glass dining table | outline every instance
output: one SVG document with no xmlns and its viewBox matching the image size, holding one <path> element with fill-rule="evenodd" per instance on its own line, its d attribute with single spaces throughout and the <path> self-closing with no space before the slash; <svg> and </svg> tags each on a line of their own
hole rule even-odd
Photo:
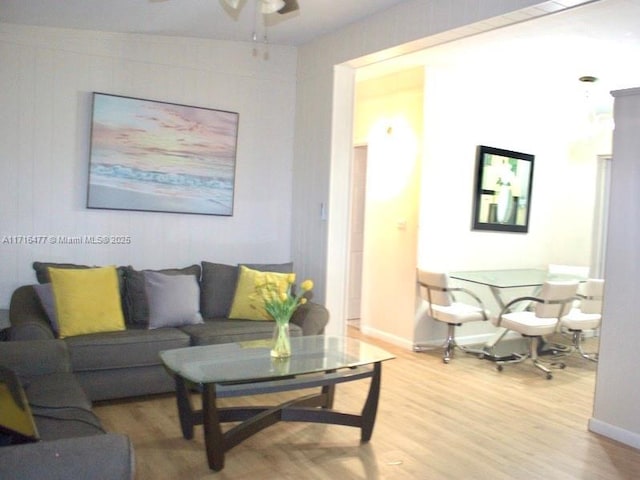
<svg viewBox="0 0 640 480">
<path fill-rule="evenodd" d="M 525 269 L 505 269 L 493 270 L 459 271 L 449 273 L 450 278 L 487 286 L 491 291 L 501 309 L 505 307 L 506 302 L 504 293 L 507 289 L 524 288 L 529 287 L 536 290 L 547 280 L 554 281 L 569 281 L 574 280 L 583 281 L 587 278 L 575 274 L 565 273 L 551 273 L 544 269 L 529 268 Z"/>
<path fill-rule="evenodd" d="M 458 271 L 450 272 L 449 278 L 462 281 L 487 286 L 491 292 L 501 311 L 509 301 L 509 291 L 522 288 L 531 288 L 529 295 L 535 295 L 546 280 L 557 281 L 570 281 L 574 280 L 583 281 L 587 278 L 571 273 L 550 273 L 547 269 L 533 268 L 523 269 L 504 269 L 488 270 Z M 507 329 L 499 327 L 495 335 L 485 343 L 484 348 L 487 352 L 487 358 L 493 358 L 495 345 L 507 334 Z"/>
</svg>

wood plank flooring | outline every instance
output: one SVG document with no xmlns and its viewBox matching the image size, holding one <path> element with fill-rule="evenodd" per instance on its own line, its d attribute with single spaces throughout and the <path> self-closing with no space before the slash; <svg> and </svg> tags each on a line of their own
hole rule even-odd
<svg viewBox="0 0 640 480">
<path fill-rule="evenodd" d="M 442 364 L 440 350 L 415 353 L 363 336 L 353 328 L 349 333 L 379 345 L 396 355 L 396 359 L 383 363 L 382 388 L 376 424 L 371 442 L 360 445 L 358 429 L 340 426 L 297 423 L 278 423 L 227 452 L 225 469 L 217 473 L 208 470 L 201 427 L 196 427 L 194 440 L 184 440 L 181 436 L 174 396 L 167 395 L 97 403 L 94 408 L 107 430 L 129 434 L 135 447 L 137 479 L 211 479 L 294 480 L 401 479 L 405 480 L 448 479 L 546 479 L 640 479 L 640 451 L 589 432 L 586 424 L 591 415 L 595 380 L 595 364 L 574 356 L 567 359 L 567 369 L 556 371 L 553 380 L 548 380 L 530 365 L 506 366 L 503 372 L 496 372 L 495 363 L 458 352 L 449 365 Z M 358 413 L 362 407 L 368 384 L 367 380 L 338 385 L 335 408 Z M 225 405 L 276 403 L 300 392 L 220 400 Z"/>
</svg>

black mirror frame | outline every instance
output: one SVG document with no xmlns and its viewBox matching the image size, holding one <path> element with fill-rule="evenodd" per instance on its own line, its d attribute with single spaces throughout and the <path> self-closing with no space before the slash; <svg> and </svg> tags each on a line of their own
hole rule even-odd
<svg viewBox="0 0 640 480">
<path fill-rule="evenodd" d="M 476 170 L 473 213 L 473 230 L 528 233 L 534 165 L 534 155 L 497 148 L 480 145 L 477 147 L 476 162 Z M 498 174 L 498 166 L 491 164 L 495 157 L 502 157 L 501 171 L 506 172 L 507 180 Z M 494 189 L 488 188 L 495 185 Z"/>
</svg>

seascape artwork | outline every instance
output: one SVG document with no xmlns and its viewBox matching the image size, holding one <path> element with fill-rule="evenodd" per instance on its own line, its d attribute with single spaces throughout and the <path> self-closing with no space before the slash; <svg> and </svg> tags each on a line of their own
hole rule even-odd
<svg viewBox="0 0 640 480">
<path fill-rule="evenodd" d="M 87 208 L 134 210 L 219 215 L 233 215 L 233 207 L 238 121 L 238 113 L 99 93 L 94 93 Z"/>
</svg>

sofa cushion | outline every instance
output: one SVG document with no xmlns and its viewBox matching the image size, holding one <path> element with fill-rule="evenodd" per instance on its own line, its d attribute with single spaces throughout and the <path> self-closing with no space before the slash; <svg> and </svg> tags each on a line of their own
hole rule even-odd
<svg viewBox="0 0 640 480">
<path fill-rule="evenodd" d="M 192 345 L 204 345 L 230 343 L 253 340 L 268 339 L 272 338 L 275 326 L 275 322 L 258 322 L 250 320 L 232 320 L 224 318 L 206 319 L 203 324 L 178 327 L 184 332 L 190 336 Z M 290 333 L 293 337 L 302 335 L 302 330 L 298 325 L 290 324 Z"/>
<path fill-rule="evenodd" d="M 149 323 L 149 307 L 145 287 L 145 282 L 144 271 L 151 271 L 158 272 L 170 275 L 194 275 L 199 281 L 201 270 L 200 265 L 193 265 L 183 268 L 177 268 L 154 270 L 145 270 L 139 271 L 130 266 L 126 267 L 125 276 L 124 299 L 125 297 L 125 317 L 129 325 L 141 325 L 146 327 Z"/>
<path fill-rule="evenodd" d="M 59 335 L 59 326 L 57 318 L 55 300 L 51 283 L 45 283 L 43 284 L 34 284 L 33 288 L 46 314 L 53 332 L 56 337 Z"/>
<path fill-rule="evenodd" d="M 91 403 L 82 389 L 74 374 L 69 372 L 60 372 L 46 375 L 39 375 L 22 379 L 23 388 L 30 404 L 39 435 L 42 440 L 53 440 L 64 438 L 93 435 L 104 432 L 98 419 L 91 410 Z"/>
<path fill-rule="evenodd" d="M 65 340 L 70 354 L 72 367 L 75 372 L 115 369 L 131 369 L 135 367 L 161 365 L 159 352 L 163 350 L 188 346 L 190 342 L 188 335 L 177 329 L 169 328 L 149 330 L 142 328 L 130 328 L 125 331 L 96 334 L 72 337 Z"/>
<path fill-rule="evenodd" d="M 201 292 L 201 313 L 206 318 L 226 317 L 230 310 L 237 281 L 238 271 L 238 266 L 213 263 L 204 261 L 200 263 L 202 264 Z"/>
<path fill-rule="evenodd" d="M 201 296 L 201 312 L 204 318 L 210 318 L 227 317 L 230 312 L 238 279 L 239 266 L 235 265 L 229 265 L 202 261 Z M 289 273 L 293 272 L 293 262 L 273 264 L 244 264 L 249 268 L 261 271 L 269 271 L 283 273 Z"/>
<path fill-rule="evenodd" d="M 41 440 L 56 440 L 66 438 L 85 437 L 105 433 L 97 416 L 90 410 L 80 410 L 73 408 L 45 409 L 33 408 L 33 412 L 35 421 Z"/>
<path fill-rule="evenodd" d="M 55 409 L 65 407 L 77 409 L 91 410 L 91 403 L 72 372 L 58 372 L 45 375 L 41 375 L 25 377 L 21 379 L 25 393 L 32 407 Z"/>
<path fill-rule="evenodd" d="M 66 263 L 44 262 L 35 261 L 32 265 L 36 275 L 36 278 L 39 284 L 43 284 L 50 283 L 51 281 L 49 273 L 49 268 L 70 269 L 82 269 L 95 268 L 98 266 L 91 266 L 79 264 Z M 124 279 L 126 268 L 118 266 L 117 269 L 121 298 L 124 299 L 124 289 L 125 281 Z"/>
<path fill-rule="evenodd" d="M 264 298 L 260 286 L 270 285 L 278 294 L 285 294 L 288 290 L 289 286 L 295 282 L 295 274 L 291 273 L 287 273 L 267 272 L 255 270 L 241 264 L 240 269 L 239 276 L 229 317 L 231 319 L 264 320 L 273 320 L 270 314 L 267 313 L 264 306 Z"/>
<path fill-rule="evenodd" d="M 124 320 L 121 305 L 117 273 L 115 267 L 100 267 L 88 269 L 65 269 L 49 268 L 59 327 L 59 334 L 60 338 L 89 333 L 124 330 Z"/>
<path fill-rule="evenodd" d="M 169 275 L 157 272 L 144 271 L 146 293 L 149 306 L 149 329 L 202 323 L 202 317 L 199 310 L 200 298 L 200 291 L 197 279 L 191 275 Z"/>
<path fill-rule="evenodd" d="M 40 262 L 35 261 L 32 265 L 35 272 L 37 281 L 41 284 L 50 283 L 51 280 L 48 269 L 51 267 L 61 269 L 85 269 L 92 268 L 91 266 L 78 264 L 66 263 Z"/>
<path fill-rule="evenodd" d="M 0 468 L 3 480 L 45 479 L 50 480 L 89 479 L 130 480 L 135 478 L 135 459 L 132 445 L 127 435 L 110 433 L 85 437 L 61 439 L 53 442 L 41 442 L 4 448 L 0 449 Z"/>
</svg>

